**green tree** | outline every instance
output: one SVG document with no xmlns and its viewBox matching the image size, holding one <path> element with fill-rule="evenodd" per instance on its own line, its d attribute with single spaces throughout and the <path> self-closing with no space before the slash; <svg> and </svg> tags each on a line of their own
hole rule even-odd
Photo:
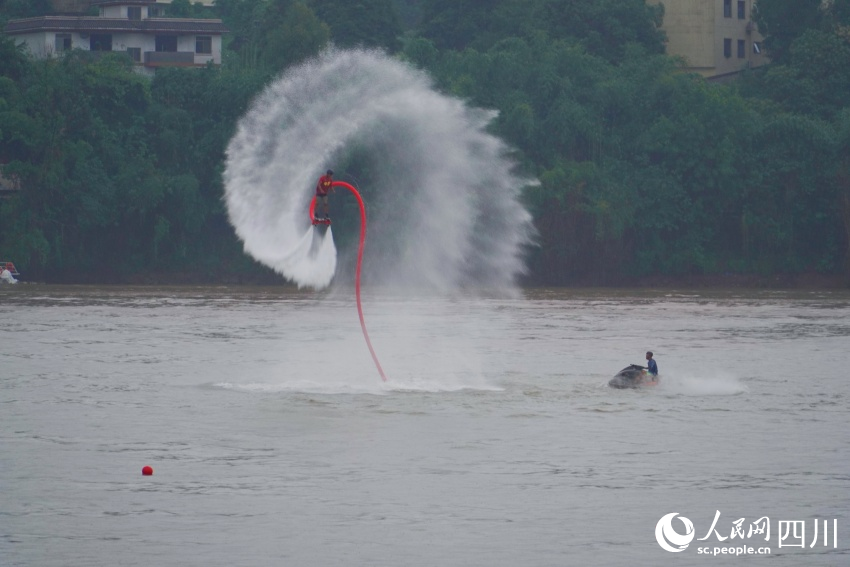
<svg viewBox="0 0 850 567">
<path fill-rule="evenodd" d="M 401 48 L 399 37 L 401 33 L 401 26 L 393 0 L 359 0 L 355 2 L 348 0 L 310 0 L 309 5 L 319 19 L 329 26 L 334 43 L 342 47 L 362 46 L 383 48 L 392 54 Z"/>
<path fill-rule="evenodd" d="M 795 34 L 787 45 L 783 45 L 781 57 L 762 72 L 751 72 L 743 83 L 741 90 L 749 96 L 767 99 L 778 102 L 785 111 L 830 119 L 849 104 L 845 94 L 850 88 L 850 25 L 842 10 L 850 11 L 847 0 L 823 5 L 817 12 L 817 22 L 802 30 L 795 30 Z M 774 4 L 768 3 L 762 9 L 775 8 Z"/>
<path fill-rule="evenodd" d="M 764 45 L 773 62 L 780 63 L 785 62 L 789 54 L 792 43 L 807 30 L 819 27 L 823 14 L 821 10 L 822 0 L 759 0 L 754 6 L 752 16 L 758 27 L 760 33 L 765 37 Z"/>
<path fill-rule="evenodd" d="M 238 52 L 245 46 L 249 45 L 253 36 L 256 32 L 263 15 L 263 11 L 266 7 L 266 1 L 246 0 L 216 0 L 214 8 L 230 31 L 224 36 L 223 40 L 226 47 L 234 51 Z"/>
<path fill-rule="evenodd" d="M 167 11 L 168 16 L 179 18 L 189 18 L 195 15 L 192 3 L 188 0 L 172 0 Z"/>
<path fill-rule="evenodd" d="M 649 5 L 643 0 L 603 0 L 596 2 L 578 2 L 574 0 L 509 0 L 505 1 L 447 0 L 423 0 L 420 34 L 442 49 L 462 50 L 469 47 L 484 51 L 501 40 L 512 36 L 530 38 L 540 31 L 553 39 L 580 42 L 588 52 L 615 62 L 624 55 L 626 44 L 639 43 L 650 53 L 663 53 L 665 37 L 660 28 L 663 18 L 663 5 Z"/>
<path fill-rule="evenodd" d="M 399 16 L 399 20 L 404 30 L 410 30 L 417 27 L 421 17 L 422 0 L 393 0 L 395 9 Z"/>
<path fill-rule="evenodd" d="M 327 45 L 330 35 L 327 25 L 321 22 L 307 5 L 299 1 L 285 0 L 272 0 L 265 13 L 265 18 L 259 29 L 260 44 L 263 48 L 259 59 L 268 67 L 276 72 L 315 54 Z"/>
<path fill-rule="evenodd" d="M 836 122 L 836 154 L 838 158 L 835 165 L 835 182 L 838 199 L 838 205 L 844 230 L 844 247 L 845 251 L 844 264 L 844 272 L 850 285 L 850 109 L 846 109 L 840 113 Z"/>
<path fill-rule="evenodd" d="M 753 142 L 759 151 L 756 159 L 757 175 L 756 181 L 744 195 L 744 223 L 747 234 L 747 250 L 756 268 L 769 272 L 795 272 L 814 269 L 833 271 L 841 268 L 841 220 L 837 205 L 839 201 L 834 180 L 834 165 L 838 156 L 834 130 L 822 121 L 794 115 L 783 115 L 763 124 Z"/>
<path fill-rule="evenodd" d="M 330 32 L 326 24 L 322 23 L 305 3 L 299 0 L 217 0 L 215 8 L 231 31 L 227 40 L 227 48 L 240 55 L 237 61 L 228 58 L 226 62 L 230 67 L 235 64 L 247 69 L 260 69 L 273 76 L 286 67 L 319 52 L 329 42 Z"/>
<path fill-rule="evenodd" d="M 625 49 L 628 44 L 635 43 L 642 45 L 648 52 L 657 54 L 664 53 L 665 35 L 661 29 L 664 12 L 663 4 L 651 4 L 641 0 L 599 0 L 592 2 L 584 2 L 573 0 L 541 0 L 541 20 L 547 23 L 547 31 L 554 37 L 571 37 L 578 38 L 589 52 L 603 57 L 609 61 L 616 62 L 625 55 Z"/>
<path fill-rule="evenodd" d="M 17 45 L 13 39 L 5 36 L 0 36 L 0 76 L 6 77 L 17 80 L 21 78 L 27 67 L 27 58 L 25 54 L 23 43 Z"/>
<path fill-rule="evenodd" d="M 53 12 L 50 0 L 6 0 L 0 4 L 0 23 L 5 23 L 7 19 L 37 17 L 51 14 Z"/>
<path fill-rule="evenodd" d="M 603 0 L 597 3 L 560 0 L 409 0 L 346 2 L 325 0 L 218 0 L 214 9 L 229 28 L 224 66 L 198 69 L 160 69 L 152 80 L 135 74 L 125 55 L 113 54 L 96 59 L 79 50 L 48 61 L 29 61 L 11 40 L 0 37 L 0 159 L 5 174 L 21 179 L 22 191 L 0 201 L 0 246 L 32 276 L 56 280 L 91 272 L 101 281 L 125 279 L 150 268 L 197 274 L 220 273 L 222 264 L 244 273 L 263 272 L 243 252 L 229 225 L 221 196 L 224 151 L 240 116 L 273 75 L 320 50 L 332 36 L 344 45 L 375 45 L 391 50 L 399 35 L 393 6 L 405 6 L 420 25 L 404 35 L 402 58 L 428 70 L 441 90 L 498 112 L 491 129 L 510 143 L 520 168 L 541 181 L 523 194 L 541 236 L 530 262 L 535 284 L 622 283 L 641 275 L 742 272 L 850 271 L 850 117 L 846 93 L 850 91 L 850 0 L 835 0 L 810 13 L 781 0 L 762 0 L 766 29 L 785 18 L 795 19 L 790 34 L 776 33 L 785 50 L 778 61 L 732 85 L 716 85 L 682 72 L 663 52 L 659 9 L 635 0 Z M 373 156 L 350 147 L 346 157 L 351 169 L 367 176 Z M 199 8 L 184 2 L 173 9 Z M 0 16 L 12 4 L 0 2 Z"/>
</svg>

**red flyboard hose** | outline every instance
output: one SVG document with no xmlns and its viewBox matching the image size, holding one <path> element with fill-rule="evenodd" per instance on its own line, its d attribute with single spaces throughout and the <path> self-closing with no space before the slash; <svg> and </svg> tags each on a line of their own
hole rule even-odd
<svg viewBox="0 0 850 567">
<path fill-rule="evenodd" d="M 360 323 L 362 330 L 365 339 L 373 360 L 380 374 L 383 381 L 387 381 L 387 378 L 378 359 L 370 340 L 366 326 L 361 301 L 361 296 L 360 285 L 362 258 L 365 245 L 366 231 L 367 222 L 364 203 L 358 191 L 351 185 L 345 182 L 339 181 L 334 181 L 332 185 L 346 188 L 354 195 L 358 202 L 361 220 L 359 245 L 357 259 L 355 279 L 355 288 L 356 300 Z M 315 222 L 315 209 L 316 199 L 315 195 L 311 201 L 309 211 L 311 222 Z"/>
<path fill-rule="evenodd" d="M 315 211 L 316 199 L 315 194 L 310 203 L 309 210 L 309 215 L 310 217 L 311 223 L 315 222 Z"/>
</svg>

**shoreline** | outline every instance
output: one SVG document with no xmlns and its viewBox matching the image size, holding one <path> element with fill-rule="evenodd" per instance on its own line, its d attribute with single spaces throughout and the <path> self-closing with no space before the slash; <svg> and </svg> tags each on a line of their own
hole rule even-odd
<svg viewBox="0 0 850 567">
<path fill-rule="evenodd" d="M 671 277 L 667 276 L 650 276 L 636 279 L 636 286 L 626 286 L 639 288 L 658 287 L 667 288 L 671 287 L 695 289 L 720 288 L 725 289 L 775 289 L 798 290 L 845 290 L 850 289 L 850 277 L 843 275 L 827 275 L 815 273 L 805 273 L 803 274 L 748 275 L 740 274 L 705 275 Z"/>
<path fill-rule="evenodd" d="M 850 290 L 850 277 L 843 275 L 828 275 L 813 273 L 768 275 L 735 274 L 671 276 L 645 276 L 632 279 L 624 278 L 602 283 L 591 279 L 571 282 L 559 285 L 524 282 L 517 285 L 521 290 L 550 289 L 619 289 L 623 290 L 678 289 L 706 290 L 710 289 L 771 290 Z M 212 277 L 189 273 L 147 273 L 123 278 L 62 278 L 52 281 L 29 281 L 20 278 L 17 285 L 96 286 L 169 287 L 210 286 L 257 287 L 277 287 L 298 289 L 297 285 L 287 281 L 275 274 L 224 275 L 217 277 Z"/>
</svg>

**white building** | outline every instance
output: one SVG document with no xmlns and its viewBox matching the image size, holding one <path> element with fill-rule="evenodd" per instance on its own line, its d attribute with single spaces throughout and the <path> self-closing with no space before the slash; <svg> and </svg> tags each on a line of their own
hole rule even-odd
<svg viewBox="0 0 850 567">
<path fill-rule="evenodd" d="M 228 31 L 219 19 L 177 18 L 164 17 L 167 5 L 151 0 L 92 0 L 91 5 L 99 8 L 100 16 L 49 16 L 12 20 L 6 24 L 5 34 L 26 44 L 32 56 L 40 58 L 52 57 L 74 48 L 92 51 L 126 52 L 142 72 L 150 75 L 159 67 L 190 67 L 203 66 L 209 63 L 221 65 L 222 35 Z"/>
</svg>

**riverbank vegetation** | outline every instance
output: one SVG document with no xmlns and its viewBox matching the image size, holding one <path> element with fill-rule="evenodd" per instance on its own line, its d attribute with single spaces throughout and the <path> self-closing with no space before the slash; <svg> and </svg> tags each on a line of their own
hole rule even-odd
<svg viewBox="0 0 850 567">
<path fill-rule="evenodd" d="M 267 278 L 269 272 L 244 255 L 228 222 L 221 197 L 225 146 L 253 97 L 279 73 L 332 43 L 344 47 L 362 45 L 383 49 L 430 73 L 438 89 L 499 113 L 492 130 L 513 146 L 518 167 L 541 181 L 523 192 L 538 231 L 538 245 L 529 252 L 529 285 L 607 285 L 657 277 L 737 275 L 850 274 L 850 1 L 760 0 L 756 19 L 776 60 L 765 68 L 745 72 L 735 81 L 718 85 L 682 71 L 681 62 L 664 54 L 663 8 L 635 0 L 504 0 L 490 4 L 444 0 L 218 0 L 213 9 L 175 0 L 172 15 L 222 18 L 230 30 L 221 68 L 160 70 L 152 80 L 134 74 L 130 60 L 119 53 L 95 59 L 80 49 L 47 61 L 32 61 L 9 37 L 0 36 L 0 162 L 4 176 L 18 180 L 21 190 L 0 200 L 0 252 L 31 278 L 49 281 L 130 281 L 149 271 L 212 282 L 244 277 Z M 48 13 L 50 3 L 0 0 L 0 20 Z"/>
</svg>

